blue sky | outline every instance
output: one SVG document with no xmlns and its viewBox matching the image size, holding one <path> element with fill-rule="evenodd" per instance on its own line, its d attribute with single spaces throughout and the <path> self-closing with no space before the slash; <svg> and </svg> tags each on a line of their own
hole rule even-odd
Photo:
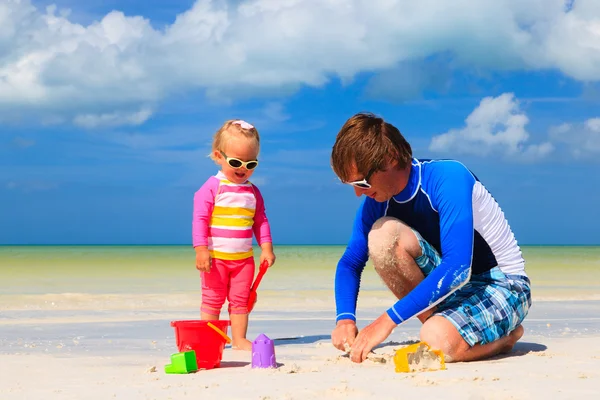
<svg viewBox="0 0 600 400">
<path fill-rule="evenodd" d="M 600 244 L 598 205 L 600 201 L 600 5 L 596 0 L 560 1 L 556 0 L 457 2 L 360 0 L 148 1 L 0 0 L 0 244 L 190 244 L 192 194 L 217 169 L 207 156 L 214 131 L 228 118 L 242 118 L 255 124 L 261 135 L 261 164 L 253 179 L 263 193 L 276 244 L 345 244 L 359 200 L 350 188 L 339 183 L 328 165 L 334 137 L 345 120 L 358 111 L 374 111 L 397 126 L 412 144 L 416 158 L 454 158 L 463 161 L 483 182 L 499 202 L 521 244 Z"/>
</svg>

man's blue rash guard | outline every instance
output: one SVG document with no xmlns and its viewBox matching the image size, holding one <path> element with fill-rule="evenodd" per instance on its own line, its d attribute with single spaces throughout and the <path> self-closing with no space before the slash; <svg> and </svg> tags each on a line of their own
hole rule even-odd
<svg viewBox="0 0 600 400">
<path fill-rule="evenodd" d="M 337 321 L 344 319 L 356 320 L 355 313 L 361 275 L 368 258 L 368 234 L 376 220 L 384 216 L 395 217 L 414 229 L 442 255 L 442 262 L 428 276 L 403 298 L 397 301 L 387 312 L 391 319 L 398 324 L 434 306 L 469 281 L 471 273 L 479 274 L 499 265 L 504 272 L 525 275 L 521 252 L 501 210 L 489 193 L 471 172 L 461 163 L 451 160 L 413 160 L 407 187 L 387 202 L 380 203 L 370 198 L 365 198 L 356 215 L 350 241 L 338 264 L 335 279 L 335 294 L 337 310 Z"/>
</svg>

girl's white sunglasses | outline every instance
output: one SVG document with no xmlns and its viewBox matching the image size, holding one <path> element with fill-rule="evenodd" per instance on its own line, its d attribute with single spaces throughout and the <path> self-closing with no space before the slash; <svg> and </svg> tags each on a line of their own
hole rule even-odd
<svg viewBox="0 0 600 400">
<path fill-rule="evenodd" d="M 235 158 L 229 157 L 222 151 L 220 151 L 220 152 L 225 159 L 229 166 L 235 169 L 240 169 L 238 168 L 244 167 L 248 170 L 252 170 L 256 168 L 258 165 L 258 160 L 243 161 L 239 159 Z"/>
</svg>

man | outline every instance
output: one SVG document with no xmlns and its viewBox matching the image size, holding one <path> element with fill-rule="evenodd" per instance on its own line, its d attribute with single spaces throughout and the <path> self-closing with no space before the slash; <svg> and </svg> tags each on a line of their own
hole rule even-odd
<svg viewBox="0 0 600 400">
<path fill-rule="evenodd" d="M 530 283 L 525 272 L 521 251 L 499 205 L 478 179 L 462 164 L 453 160 L 419 160 L 412 157 L 411 147 L 396 127 L 369 113 L 360 113 L 350 118 L 341 129 L 333 147 L 331 159 L 333 170 L 342 182 L 352 185 L 357 196 L 366 195 L 356 215 L 350 241 L 337 266 L 335 281 L 335 294 L 337 310 L 336 326 L 332 333 L 332 342 L 339 350 L 350 351 L 350 358 L 355 362 L 362 362 L 373 348 L 385 340 L 397 325 L 415 316 L 423 323 L 420 334 L 421 340 L 444 352 L 447 361 L 466 361 L 483 359 L 510 350 L 523 334 L 521 324 L 531 306 Z M 369 256 L 382 280 L 399 300 L 359 333 L 356 326 L 356 307 L 361 274 Z"/>
</svg>

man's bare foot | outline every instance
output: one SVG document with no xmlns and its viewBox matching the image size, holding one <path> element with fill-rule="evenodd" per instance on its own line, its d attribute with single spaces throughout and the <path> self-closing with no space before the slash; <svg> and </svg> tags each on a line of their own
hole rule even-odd
<svg viewBox="0 0 600 400">
<path fill-rule="evenodd" d="M 252 342 L 251 342 L 245 338 L 241 338 L 243 339 L 238 339 L 233 342 L 232 347 L 233 349 L 238 350 L 251 351 L 252 349 Z"/>
<path fill-rule="evenodd" d="M 524 332 L 524 328 L 520 325 L 519 325 L 509 334 L 507 338 L 508 338 L 505 344 L 501 349 L 499 353 L 509 353 L 513 348 L 517 341 L 523 336 Z"/>
</svg>

